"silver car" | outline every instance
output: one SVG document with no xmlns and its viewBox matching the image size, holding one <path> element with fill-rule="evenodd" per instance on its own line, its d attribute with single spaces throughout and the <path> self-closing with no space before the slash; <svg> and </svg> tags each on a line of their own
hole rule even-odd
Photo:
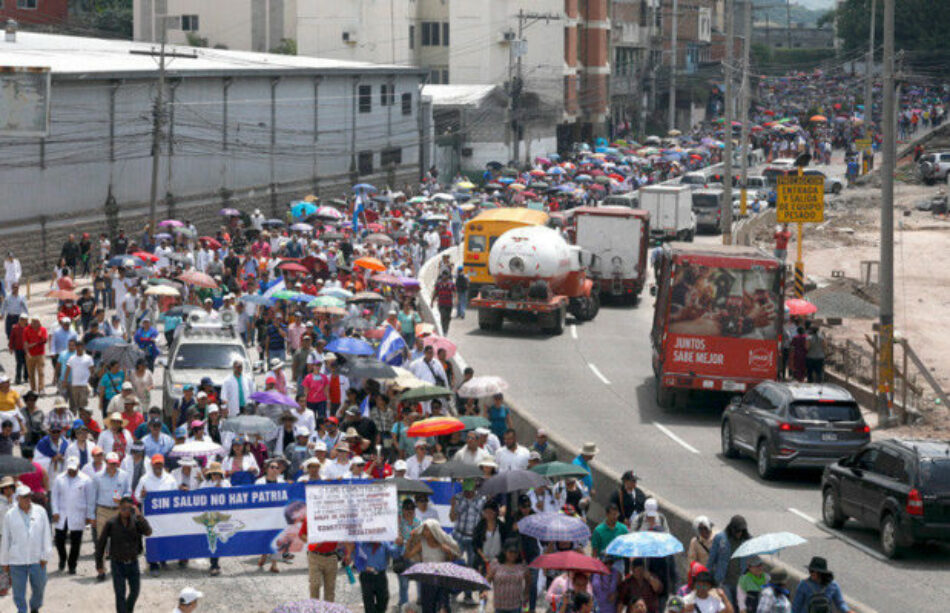
<svg viewBox="0 0 950 613">
<path fill-rule="evenodd" d="M 723 456 L 731 458 L 747 455 L 755 459 L 759 476 L 764 479 L 770 479 L 782 467 L 821 468 L 857 451 L 870 441 L 870 429 L 864 420 L 858 405 L 849 392 L 837 385 L 800 383 L 786 383 L 769 381 L 761 383 L 742 397 L 736 397 L 723 413 L 721 424 L 721 443 Z"/>
</svg>

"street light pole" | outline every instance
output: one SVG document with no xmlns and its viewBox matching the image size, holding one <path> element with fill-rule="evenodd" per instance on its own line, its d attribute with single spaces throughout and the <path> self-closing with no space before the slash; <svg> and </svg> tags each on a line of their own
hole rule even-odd
<svg viewBox="0 0 950 613">
<path fill-rule="evenodd" d="M 669 131 L 675 130 L 676 125 L 676 120 L 675 116 L 676 108 L 676 77 L 678 48 L 678 0 L 673 0 L 672 5 L 671 59 L 670 70 L 669 104 L 668 115 Z"/>
<path fill-rule="evenodd" d="M 883 424 L 890 418 L 894 376 L 893 363 L 894 317 L 893 291 L 894 175 L 896 160 L 896 101 L 894 63 L 895 56 L 894 39 L 895 0 L 884 0 L 883 83 L 883 111 L 882 115 L 883 133 L 883 152 L 881 176 L 882 186 L 880 219 L 881 223 L 879 287 L 880 291 L 878 336 L 880 340 L 877 408 Z"/>
<path fill-rule="evenodd" d="M 869 50 L 866 62 L 866 76 L 864 102 L 864 128 L 865 138 L 872 138 L 872 133 L 873 93 L 873 71 L 875 34 L 876 0 L 870 0 L 871 4 L 869 40 Z"/>
<path fill-rule="evenodd" d="M 748 114 L 751 94 L 750 89 L 750 48 L 752 40 L 752 5 L 750 0 L 744 15 L 744 22 L 743 69 L 741 87 L 741 103 L 740 111 L 741 133 L 740 150 L 742 155 L 741 162 L 741 184 L 740 215 L 744 217 L 747 212 L 747 184 L 749 153 L 749 119 Z"/>
<path fill-rule="evenodd" d="M 159 68 L 157 90 L 153 112 L 153 127 L 151 151 L 152 159 L 149 211 L 150 224 L 148 231 L 154 235 L 156 228 L 158 185 L 160 162 L 160 150 L 163 115 L 163 94 L 165 86 L 165 53 L 167 37 L 167 15 L 161 15 L 161 41 L 159 59 Z"/>
<path fill-rule="evenodd" d="M 734 117 L 733 84 L 733 67 L 734 55 L 733 51 L 734 37 L 734 18 L 735 0 L 726 0 L 725 18 L 726 22 L 726 42 L 724 69 L 725 120 L 724 125 L 724 157 L 723 198 L 721 211 L 722 227 L 722 241 L 724 245 L 732 245 L 732 183 L 733 163 L 732 124 Z"/>
</svg>

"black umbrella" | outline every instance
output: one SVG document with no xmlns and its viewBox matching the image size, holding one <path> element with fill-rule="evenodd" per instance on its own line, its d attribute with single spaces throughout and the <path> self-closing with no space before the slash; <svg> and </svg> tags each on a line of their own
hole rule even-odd
<svg viewBox="0 0 950 613">
<path fill-rule="evenodd" d="M 130 370 L 134 369 L 137 362 L 145 357 L 144 351 L 135 345 L 128 343 L 120 343 L 107 348 L 102 351 L 102 363 L 107 364 L 114 360 L 118 361 L 121 369 L 126 370 Z"/>
<path fill-rule="evenodd" d="M 458 479 L 473 478 L 479 477 L 484 473 L 476 466 L 467 464 L 455 460 L 439 464 L 433 463 L 421 474 L 422 477 L 431 478 L 454 478 Z"/>
<path fill-rule="evenodd" d="M 338 232 L 334 232 L 325 232 L 319 237 L 326 240 L 340 240 L 344 238 L 343 234 Z"/>
<path fill-rule="evenodd" d="M 433 491 L 429 486 L 421 481 L 398 477 L 395 477 L 394 480 L 397 486 L 397 493 L 401 495 L 404 494 L 419 494 L 432 495 Z"/>
<path fill-rule="evenodd" d="M 191 313 L 197 311 L 202 311 L 200 307 L 193 305 L 180 305 L 168 309 L 164 314 L 170 317 L 178 317 L 184 319 Z"/>
<path fill-rule="evenodd" d="M 535 472 L 527 470 L 511 470 L 499 474 L 492 477 L 483 483 L 479 489 L 479 495 L 488 496 L 525 490 L 533 489 L 547 484 L 547 479 Z"/>
<path fill-rule="evenodd" d="M 342 373 L 351 378 L 368 379 L 388 379 L 396 377 L 396 371 L 390 366 L 374 358 L 355 356 L 347 359 L 347 363 L 340 369 Z"/>
<path fill-rule="evenodd" d="M 488 168 L 495 169 L 499 169 L 503 168 L 504 165 L 502 163 L 495 161 L 491 161 L 486 164 L 487 169 Z"/>
<path fill-rule="evenodd" d="M 30 460 L 21 457 L 9 455 L 4 455 L 0 457 L 0 476 L 16 476 L 27 473 L 33 472 L 35 468 Z"/>
</svg>

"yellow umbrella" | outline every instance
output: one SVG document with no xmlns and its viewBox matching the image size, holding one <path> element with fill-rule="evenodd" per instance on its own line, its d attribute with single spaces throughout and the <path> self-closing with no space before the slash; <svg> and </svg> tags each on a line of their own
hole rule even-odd
<svg viewBox="0 0 950 613">
<path fill-rule="evenodd" d="M 527 188 L 526 187 L 525 185 L 520 183 L 513 183 L 508 186 L 508 188 L 517 191 L 521 191 Z"/>
<path fill-rule="evenodd" d="M 176 297 L 180 296 L 180 292 L 176 288 L 166 285 L 157 285 L 149 288 L 145 291 L 145 295 L 164 296 L 172 296 Z"/>
<path fill-rule="evenodd" d="M 317 202 L 319 198 L 315 195 L 314 194 L 310 194 L 303 199 L 305 200 L 303 201 L 312 203 Z"/>
<path fill-rule="evenodd" d="M 456 184 L 456 188 L 463 190 L 468 190 L 473 189 L 477 186 L 475 184 L 469 181 L 461 181 Z"/>
</svg>

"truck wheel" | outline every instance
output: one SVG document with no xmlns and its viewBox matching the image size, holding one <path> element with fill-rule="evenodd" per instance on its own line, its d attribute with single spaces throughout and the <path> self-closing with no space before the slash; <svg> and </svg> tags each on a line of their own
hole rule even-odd
<svg viewBox="0 0 950 613">
<path fill-rule="evenodd" d="M 663 385 L 659 376 L 655 376 L 655 384 L 656 402 L 659 407 L 665 409 L 673 408 L 674 393 L 671 388 Z"/>
<path fill-rule="evenodd" d="M 478 314 L 478 322 L 480 330 L 491 331 L 496 331 L 501 329 L 503 320 L 502 316 L 494 311 L 489 309 L 479 309 Z"/>
<path fill-rule="evenodd" d="M 566 308 L 561 307 L 554 314 L 554 320 L 551 327 L 549 329 L 549 333 L 556 336 L 562 334 L 564 330 L 566 319 Z"/>
<path fill-rule="evenodd" d="M 591 307 L 589 320 L 593 320 L 599 312 L 601 302 L 598 294 L 592 294 L 590 298 Z"/>
<path fill-rule="evenodd" d="M 693 242 L 695 235 L 695 230 L 689 230 L 686 235 L 685 242 Z"/>
<path fill-rule="evenodd" d="M 831 190 L 832 194 L 837 195 L 841 193 L 842 189 L 842 187 L 840 183 L 835 183 L 832 188 Z"/>
</svg>

